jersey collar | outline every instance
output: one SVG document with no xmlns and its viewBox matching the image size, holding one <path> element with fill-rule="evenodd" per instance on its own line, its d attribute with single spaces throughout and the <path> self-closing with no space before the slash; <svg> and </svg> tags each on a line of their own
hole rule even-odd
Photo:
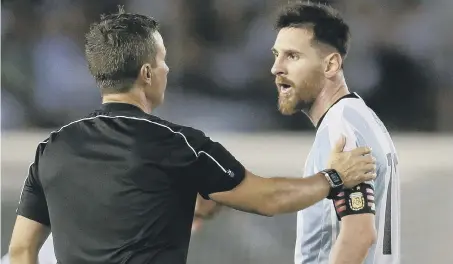
<svg viewBox="0 0 453 264">
<path fill-rule="evenodd" d="M 326 112 L 322 115 L 317 124 L 316 129 L 320 129 L 319 128 L 324 118 L 330 109 L 336 104 L 340 101 L 344 99 L 351 98 L 359 99 L 360 97 L 355 93 L 350 93 L 346 95 L 345 95 L 337 100 L 337 101 L 332 104 Z"/>
<path fill-rule="evenodd" d="M 137 112 L 143 113 L 143 112 L 139 107 L 132 104 L 126 103 L 120 103 L 114 102 L 116 103 L 111 102 L 113 103 L 103 103 L 101 109 L 108 112 L 116 111 Z"/>
</svg>

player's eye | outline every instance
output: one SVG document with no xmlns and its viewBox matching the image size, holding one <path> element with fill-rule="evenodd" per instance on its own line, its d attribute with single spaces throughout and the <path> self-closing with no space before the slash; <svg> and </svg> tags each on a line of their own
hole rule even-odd
<svg viewBox="0 0 453 264">
<path fill-rule="evenodd" d="M 298 60 L 299 59 L 299 55 L 295 53 L 289 53 L 287 57 L 289 58 L 287 59 L 294 60 Z"/>
</svg>

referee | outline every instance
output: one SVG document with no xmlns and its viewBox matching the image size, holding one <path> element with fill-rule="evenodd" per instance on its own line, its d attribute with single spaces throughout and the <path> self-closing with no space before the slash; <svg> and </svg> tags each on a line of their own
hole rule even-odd
<svg viewBox="0 0 453 264">
<path fill-rule="evenodd" d="M 151 111 L 163 102 L 168 70 L 165 60 L 166 50 L 156 21 L 146 16 L 124 13 L 121 9 L 119 13 L 102 17 L 100 22 L 92 25 L 86 37 L 86 55 L 90 70 L 101 89 L 103 105 L 84 118 L 72 122 L 51 133 L 49 137 L 38 145 L 34 161 L 31 165 L 21 195 L 9 251 L 11 264 L 36 264 L 39 249 L 52 231 L 56 258 L 59 264 L 182 264 L 186 262 L 197 193 L 203 197 L 240 210 L 268 216 L 301 210 L 341 190 L 343 186 L 350 187 L 375 177 L 375 165 L 368 148 L 360 148 L 347 152 L 341 152 L 345 142 L 339 142 L 331 155 L 328 172 L 320 172 L 305 179 L 283 178 L 263 178 L 250 173 L 220 144 L 212 141 L 199 130 L 174 124 L 152 115 Z"/>
</svg>

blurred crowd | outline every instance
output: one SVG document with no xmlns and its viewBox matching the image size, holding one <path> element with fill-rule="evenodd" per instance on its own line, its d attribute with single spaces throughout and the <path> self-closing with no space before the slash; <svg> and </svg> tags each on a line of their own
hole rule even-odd
<svg viewBox="0 0 453 264">
<path fill-rule="evenodd" d="M 99 91 L 88 71 L 84 56 L 84 35 L 92 22 L 98 19 L 100 14 L 116 12 L 118 5 L 123 5 L 127 11 L 153 16 L 160 22 L 162 34 L 167 47 L 170 72 L 165 104 L 155 114 L 174 121 L 208 130 L 253 131 L 313 129 L 308 120 L 302 116 L 282 117 L 276 109 L 277 95 L 270 70 L 273 60 L 270 50 L 276 33 L 273 29 L 273 19 L 279 5 L 288 1 L 266 0 L 35 0 L 6 1 L 2 3 L 1 30 L 2 34 L 1 101 L 1 115 L 2 129 L 54 128 L 83 116 L 98 105 L 100 100 Z M 346 77 L 350 89 L 362 96 L 392 130 L 405 131 L 441 131 L 452 130 L 453 75 L 449 68 L 453 55 L 453 0 L 338 0 L 328 2 L 341 11 L 351 28 L 353 38 L 351 49 L 345 64 Z"/>
</svg>

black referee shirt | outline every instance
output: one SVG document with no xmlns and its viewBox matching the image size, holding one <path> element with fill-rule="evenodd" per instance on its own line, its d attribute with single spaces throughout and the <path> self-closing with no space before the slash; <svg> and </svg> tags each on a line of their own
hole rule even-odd
<svg viewBox="0 0 453 264">
<path fill-rule="evenodd" d="M 109 102 L 85 118 L 73 122 L 50 134 L 49 138 L 39 144 L 34 161 L 30 166 L 29 173 L 24 185 L 17 213 L 25 217 L 51 227 L 57 260 L 61 264 L 140 264 L 144 263 L 175 264 L 186 263 L 187 254 L 197 192 L 206 198 L 211 193 L 231 190 L 244 179 L 245 168 L 220 144 L 212 141 L 199 130 L 174 124 L 145 113 L 134 105 Z"/>
</svg>

